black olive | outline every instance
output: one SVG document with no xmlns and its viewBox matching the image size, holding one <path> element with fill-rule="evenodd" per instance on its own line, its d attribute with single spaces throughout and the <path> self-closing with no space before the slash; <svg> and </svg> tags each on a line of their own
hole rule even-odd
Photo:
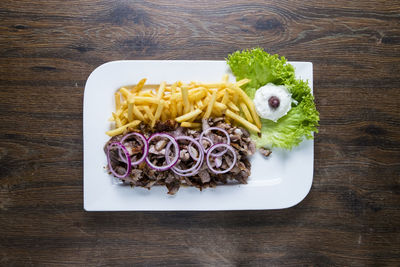
<svg viewBox="0 0 400 267">
<path fill-rule="evenodd" d="M 280 102 L 279 98 L 278 98 L 275 96 L 271 96 L 268 101 L 270 107 L 274 109 L 278 108 L 280 104 Z"/>
</svg>

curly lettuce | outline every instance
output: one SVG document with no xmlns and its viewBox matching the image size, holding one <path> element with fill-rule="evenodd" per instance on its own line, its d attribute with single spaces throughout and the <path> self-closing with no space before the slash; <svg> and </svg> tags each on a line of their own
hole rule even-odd
<svg viewBox="0 0 400 267">
<path fill-rule="evenodd" d="M 257 147 L 277 147 L 285 149 L 289 149 L 300 144 L 305 139 L 313 139 L 313 132 L 318 132 L 319 113 L 316 109 L 313 95 L 307 82 L 302 80 L 296 79 L 293 66 L 287 63 L 286 59 L 277 55 L 272 55 L 259 48 L 255 48 L 251 50 L 236 51 L 228 56 L 227 62 L 238 81 L 245 78 L 252 80 L 247 84 L 241 88 L 253 99 L 257 89 L 269 83 L 273 83 L 277 85 L 284 85 L 289 89 L 293 99 L 298 103 L 293 103 L 290 111 L 276 122 L 264 119 L 262 119 L 261 137 L 254 134 L 252 138 L 256 141 Z"/>
</svg>

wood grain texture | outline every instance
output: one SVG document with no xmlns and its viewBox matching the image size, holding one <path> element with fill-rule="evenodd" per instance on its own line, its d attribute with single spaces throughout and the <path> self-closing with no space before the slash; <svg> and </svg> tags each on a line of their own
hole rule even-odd
<svg viewBox="0 0 400 267">
<path fill-rule="evenodd" d="M 37 265 L 134 265 L 139 266 L 190 265 L 201 266 L 338 265 L 357 266 L 400 265 L 400 1 L 277 1 L 167 1 L 109 1 L 99 0 L 77 1 L 59 1 L 5 0 L 0 3 L 0 266 Z M 98 65 L 111 60 L 130 59 L 222 59 L 234 50 L 261 46 L 271 53 L 278 53 L 293 61 L 312 61 L 314 65 L 314 92 L 321 117 L 320 130 L 315 139 L 315 166 L 313 187 L 307 198 L 297 206 L 286 210 L 221 212 L 144 212 L 88 213 L 83 211 L 82 176 L 83 172 L 82 129 L 83 90 L 87 77 Z"/>
</svg>

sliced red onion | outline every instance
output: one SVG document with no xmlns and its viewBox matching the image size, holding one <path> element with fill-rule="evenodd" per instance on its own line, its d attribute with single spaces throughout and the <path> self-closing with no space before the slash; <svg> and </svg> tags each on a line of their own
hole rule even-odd
<svg viewBox="0 0 400 267">
<path fill-rule="evenodd" d="M 208 151 L 207 155 L 206 156 L 207 165 L 210 170 L 216 174 L 221 174 L 229 172 L 235 165 L 237 160 L 237 157 L 234 149 L 230 145 L 222 143 L 218 144 L 216 144 L 211 147 Z M 214 157 L 213 153 L 211 152 L 218 148 L 225 148 L 226 152 L 228 150 L 232 153 L 233 157 L 233 160 L 231 166 L 230 166 L 226 169 L 221 171 L 214 169 L 211 165 L 210 161 L 210 157 Z M 226 153 L 225 151 L 224 155 Z"/>
<path fill-rule="evenodd" d="M 225 144 L 230 145 L 230 139 L 229 135 L 227 131 L 219 127 L 210 127 L 202 132 L 199 138 L 199 141 L 202 145 L 202 140 L 205 139 L 204 135 L 205 135 L 210 131 L 219 131 L 223 133 L 226 136 L 227 140 Z M 227 152 L 227 149 L 226 149 L 223 151 L 219 152 L 215 154 L 212 154 L 212 156 L 216 157 L 221 156 Z M 207 149 L 204 148 L 205 153 L 206 153 L 212 148 L 210 147 L 211 148 Z"/>
<path fill-rule="evenodd" d="M 122 162 L 127 163 L 127 159 L 124 158 L 122 154 L 123 152 L 123 150 L 121 149 L 118 150 L 119 155 L 119 159 L 120 158 Z"/>
<path fill-rule="evenodd" d="M 173 172 L 179 176 L 188 177 L 196 175 L 199 171 L 201 167 L 201 165 L 199 165 L 196 169 L 189 173 L 183 173 L 179 172 L 174 169 L 171 169 Z"/>
<path fill-rule="evenodd" d="M 137 133 L 138 132 L 133 132 L 128 134 L 127 134 L 122 138 L 120 142 L 123 144 L 125 140 L 129 137 L 134 136 L 141 140 L 141 141 L 143 145 L 143 149 L 142 153 L 143 153 L 142 157 L 138 160 L 134 162 L 131 162 L 131 165 L 137 165 L 143 162 L 145 159 L 148 153 L 148 142 L 143 134 Z"/>
<path fill-rule="evenodd" d="M 190 150 L 189 145 L 194 144 L 197 146 L 200 156 L 196 160 L 192 155 L 192 158 L 197 162 L 193 166 L 188 169 L 183 170 L 177 167 L 177 165 L 173 166 L 172 169 L 176 174 L 180 175 L 186 173 L 190 173 L 196 170 L 197 168 L 198 170 L 201 165 L 204 159 L 204 154 L 202 150 L 202 147 L 199 142 L 194 139 L 194 138 L 186 136 L 180 136 L 175 138 L 179 146 L 179 140 L 185 140 L 190 142 L 188 146 L 188 150 L 190 155 Z M 166 148 L 166 155 L 170 154 L 169 153 L 170 147 L 170 143 L 169 143 Z M 166 157 L 167 162 L 168 164 L 170 160 L 169 157 Z"/>
<path fill-rule="evenodd" d="M 154 165 L 148 157 L 150 153 L 147 153 L 146 157 L 145 158 L 146 163 L 153 169 L 159 171 L 165 171 L 173 167 L 177 162 L 179 158 L 180 153 L 179 146 L 177 142 L 173 137 L 168 134 L 164 133 L 156 133 L 152 135 L 151 135 L 147 141 L 148 141 L 148 146 L 152 140 L 157 137 L 166 138 L 170 141 L 168 144 L 172 143 L 175 149 L 175 156 L 171 161 L 169 158 L 169 153 L 165 153 L 165 157 L 168 164 L 164 166 L 158 166 Z"/>
<path fill-rule="evenodd" d="M 107 148 L 107 157 L 108 165 L 109 169 L 114 176 L 119 178 L 123 178 L 127 177 L 131 170 L 131 163 L 129 159 L 129 154 L 126 148 L 119 142 L 112 142 Z M 121 159 L 122 161 L 127 164 L 126 172 L 122 175 L 117 173 L 114 169 L 111 164 L 110 151 L 112 147 L 117 147 L 119 151 L 119 155 L 121 155 L 120 151 L 121 152 L 122 150 L 126 157 L 125 162 L 121 156 Z"/>
</svg>

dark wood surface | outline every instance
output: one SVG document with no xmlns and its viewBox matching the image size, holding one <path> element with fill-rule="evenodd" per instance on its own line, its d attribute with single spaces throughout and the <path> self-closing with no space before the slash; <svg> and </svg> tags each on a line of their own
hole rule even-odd
<svg viewBox="0 0 400 267">
<path fill-rule="evenodd" d="M 0 265 L 144 265 L 148 266 L 167 265 L 261 266 L 278 265 L 350 265 L 355 266 L 400 265 L 400 56 L 400 1 L 243 1 L 150 1 L 18 1 L 2 0 L 0 6 Z M 83 210 L 83 157 L 82 118 L 84 85 L 89 74 L 98 66 L 107 61 L 123 59 L 223 59 L 234 50 L 261 46 L 271 53 L 278 53 L 293 61 L 312 61 L 314 65 L 314 92 L 321 117 L 320 130 L 315 139 L 315 165 L 313 187 L 305 200 L 291 209 L 268 211 L 200 212 L 107 212 L 88 213 Z"/>
</svg>

